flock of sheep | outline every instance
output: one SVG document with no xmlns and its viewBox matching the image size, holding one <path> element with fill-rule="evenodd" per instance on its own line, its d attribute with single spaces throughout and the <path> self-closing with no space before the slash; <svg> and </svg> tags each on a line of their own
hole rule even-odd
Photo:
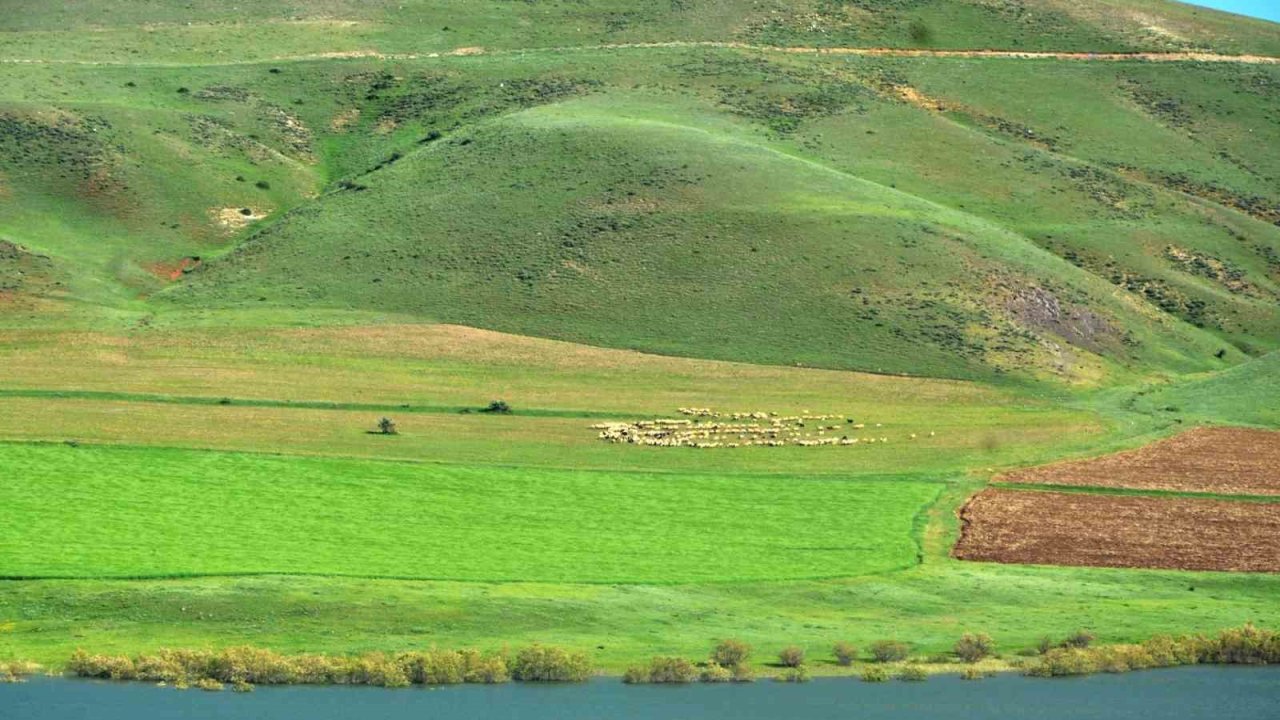
<svg viewBox="0 0 1280 720">
<path fill-rule="evenodd" d="M 852 437 L 850 431 L 864 431 L 867 425 L 841 415 L 816 415 L 808 414 L 781 416 L 776 413 L 757 412 L 743 413 L 720 413 L 707 408 L 678 408 L 684 418 L 601 423 L 591 427 L 600 431 L 599 438 L 609 442 L 663 447 L 730 448 L 753 446 L 777 447 L 790 446 L 812 447 L 834 445 L 848 446 L 867 443 L 887 443 L 888 437 Z"/>
</svg>

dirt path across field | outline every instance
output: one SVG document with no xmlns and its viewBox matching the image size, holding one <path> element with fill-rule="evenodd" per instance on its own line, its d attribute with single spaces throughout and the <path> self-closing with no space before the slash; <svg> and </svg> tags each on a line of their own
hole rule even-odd
<svg viewBox="0 0 1280 720">
<path fill-rule="evenodd" d="M 490 49 L 474 46 L 429 53 L 385 53 L 375 50 L 352 50 L 310 54 L 284 55 L 258 60 L 199 63 L 57 60 L 10 58 L 0 58 L 0 64 L 138 65 L 180 66 L 189 65 L 228 65 L 270 62 L 298 62 L 331 59 L 347 59 L 370 58 L 388 60 L 416 60 L 430 58 L 500 55 L 504 56 L 547 53 L 563 53 L 623 50 L 698 48 L 736 49 L 769 53 L 880 57 L 967 59 L 990 58 L 1020 60 L 1050 60 L 1096 62 L 1142 61 L 1147 62 L 1201 62 L 1264 65 L 1280 63 L 1280 57 L 1257 55 L 1231 55 L 1194 51 L 1114 53 L 972 49 L 940 50 L 898 48 L 824 47 L 760 45 L 731 41 L 669 41 L 665 42 L 604 44 L 514 49 Z"/>
<path fill-rule="evenodd" d="M 1090 459 L 1062 462 L 1010 472 L 996 478 L 996 482 L 1047 485 L 1082 486 L 1228 494 L 1280 496 L 1280 432 L 1246 428 L 1215 427 L 1194 429 L 1136 449 Z"/>
<path fill-rule="evenodd" d="M 952 555 L 963 560 L 1052 565 L 1256 572 L 1280 572 L 1280 502 L 1243 502 L 1177 497 L 1161 497 L 1027 491 L 990 488 L 974 496 L 961 510 L 962 533 Z"/>
</svg>

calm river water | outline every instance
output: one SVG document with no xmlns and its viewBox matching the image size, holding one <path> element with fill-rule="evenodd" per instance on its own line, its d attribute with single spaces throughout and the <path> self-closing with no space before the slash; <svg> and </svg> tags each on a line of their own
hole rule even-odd
<svg viewBox="0 0 1280 720">
<path fill-rule="evenodd" d="M 25 684 L 0 685 L 0 719 L 9 720 L 328 720 L 333 719 L 420 720 L 431 718 L 494 720 L 721 720 L 981 720 L 1079 720 L 1280 719 L 1280 668 L 1192 667 L 1176 669 L 1050 680 L 1003 676 L 973 683 L 942 676 L 923 683 L 864 683 L 854 679 L 822 679 L 798 686 L 763 681 L 743 686 L 626 686 L 615 680 L 600 680 L 582 685 L 555 686 L 507 685 L 391 690 L 345 687 L 261 687 L 251 694 L 180 691 L 148 685 L 37 678 Z"/>
</svg>

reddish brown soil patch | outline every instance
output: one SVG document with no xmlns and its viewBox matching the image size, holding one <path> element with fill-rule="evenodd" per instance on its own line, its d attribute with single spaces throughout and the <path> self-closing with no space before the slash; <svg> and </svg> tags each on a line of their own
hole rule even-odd
<svg viewBox="0 0 1280 720">
<path fill-rule="evenodd" d="M 1201 499 L 1103 495 L 987 489 L 972 498 L 961 510 L 962 533 L 952 555 L 963 560 L 1056 565 L 1259 572 L 1280 572 L 1280 503 L 1240 502 Z"/>
<path fill-rule="evenodd" d="M 1010 472 L 997 478 L 997 482 L 1130 488 L 1232 494 L 1280 495 L 1280 432 L 1240 428 L 1198 428 L 1140 448 L 1088 460 L 1068 461 Z"/>
<path fill-rule="evenodd" d="M 146 269 L 155 276 L 170 282 L 177 281 L 186 272 L 199 266 L 201 261 L 197 258 L 191 257 L 185 257 L 175 261 L 162 261 L 149 264 Z"/>
</svg>

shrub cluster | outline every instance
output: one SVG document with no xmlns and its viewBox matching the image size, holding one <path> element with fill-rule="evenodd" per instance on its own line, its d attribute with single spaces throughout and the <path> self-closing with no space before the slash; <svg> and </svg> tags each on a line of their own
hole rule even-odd
<svg viewBox="0 0 1280 720">
<path fill-rule="evenodd" d="M 965 633 L 953 648 L 955 653 L 963 662 L 974 663 L 991 655 L 994 651 L 994 643 L 989 635 L 981 634 Z"/>
<path fill-rule="evenodd" d="M 137 656 L 93 655 L 77 649 L 66 666 L 69 673 L 80 677 L 172 683 L 176 686 L 218 690 L 229 683 L 238 691 L 249 691 L 253 685 L 315 684 L 319 685 L 340 684 L 392 687 L 470 683 L 501 683 L 513 678 L 523 681 L 583 681 L 590 676 L 592 669 L 586 655 L 552 647 L 536 646 L 520 650 L 512 660 L 506 653 L 486 654 L 476 650 L 433 650 L 393 654 L 373 653 L 357 656 L 331 656 L 319 654 L 284 655 L 265 649 L 243 646 L 220 650 L 165 650 Z"/>
<path fill-rule="evenodd" d="M 1125 672 L 1131 670 L 1203 663 L 1230 664 L 1264 664 L 1280 662 L 1280 633 L 1246 625 L 1240 628 L 1223 630 L 1216 637 L 1196 636 L 1158 636 L 1139 644 L 1115 645 L 1095 648 L 1068 643 L 1048 649 L 1037 662 L 1026 669 L 1028 675 L 1045 677 L 1089 674 L 1099 672 Z"/>
<path fill-rule="evenodd" d="M 860 675 L 862 681 L 867 682 L 883 682 L 889 680 L 889 673 L 885 668 L 874 665 L 868 665 L 863 668 Z"/>
<path fill-rule="evenodd" d="M 518 681 L 527 682 L 581 682 L 588 679 L 592 673 L 591 663 L 584 653 L 567 651 L 561 648 L 550 646 L 535 645 L 519 651 L 510 665 L 511 677 Z"/>
<path fill-rule="evenodd" d="M 801 683 L 808 682 L 810 678 L 807 668 L 802 665 L 788 667 L 774 678 L 777 682 Z"/>
<path fill-rule="evenodd" d="M 844 666 L 850 666 L 856 660 L 858 652 L 857 648 L 852 644 L 844 641 L 835 643 L 833 649 L 833 653 L 836 658 L 839 665 Z"/>
<path fill-rule="evenodd" d="M 921 682 L 928 679 L 928 674 L 923 668 L 916 665 L 906 665 L 900 671 L 897 676 L 900 681 Z"/>
<path fill-rule="evenodd" d="M 804 664 L 805 656 L 805 651 L 801 648 L 797 646 L 788 646 L 779 652 L 779 661 L 782 666 L 789 668 L 799 668 Z"/>
<path fill-rule="evenodd" d="M 632 666 L 624 673 L 623 682 L 630 684 L 643 683 L 668 683 L 681 684 L 693 682 L 699 678 L 699 672 L 694 663 L 685 658 L 665 656 L 654 656 L 648 666 Z"/>
<path fill-rule="evenodd" d="M 871 652 L 875 660 L 882 663 L 891 662 L 898 662 L 906 659 L 909 653 L 909 646 L 905 643 L 893 640 L 881 640 L 872 644 L 871 648 Z"/>
<path fill-rule="evenodd" d="M 703 680 L 709 682 L 716 682 L 727 673 L 729 681 L 736 682 L 754 682 L 754 673 L 748 663 L 752 650 L 751 646 L 744 642 L 734 639 L 726 639 L 717 644 L 712 653 Z"/>
<path fill-rule="evenodd" d="M 39 670 L 40 666 L 34 663 L 19 661 L 11 661 L 7 662 L 0 662 L 0 684 L 22 682 L 25 676 L 33 674 Z"/>
</svg>

